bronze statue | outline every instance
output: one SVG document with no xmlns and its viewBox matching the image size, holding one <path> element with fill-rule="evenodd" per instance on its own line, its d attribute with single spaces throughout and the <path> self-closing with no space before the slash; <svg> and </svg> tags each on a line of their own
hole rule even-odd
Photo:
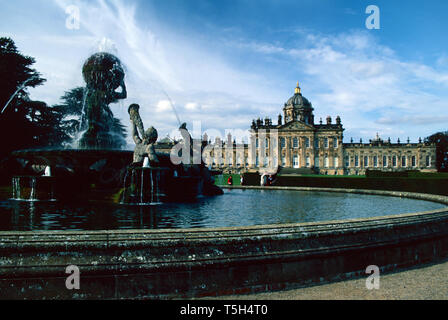
<svg viewBox="0 0 448 320">
<path fill-rule="evenodd" d="M 132 125 L 132 136 L 134 141 L 136 145 L 134 151 L 134 155 L 133 160 L 134 164 L 141 163 L 147 155 L 151 165 L 159 163 L 159 160 L 155 151 L 154 143 L 156 143 L 158 136 L 157 130 L 153 127 L 151 127 L 145 131 L 144 128 L 143 123 L 139 114 L 139 104 L 131 104 L 128 109 L 128 111 Z"/>
</svg>

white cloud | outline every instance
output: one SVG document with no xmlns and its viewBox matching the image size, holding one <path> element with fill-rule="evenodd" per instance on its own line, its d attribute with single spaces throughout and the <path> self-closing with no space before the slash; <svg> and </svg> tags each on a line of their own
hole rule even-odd
<svg viewBox="0 0 448 320">
<path fill-rule="evenodd" d="M 198 103 L 194 102 L 190 102 L 186 104 L 185 105 L 185 109 L 192 111 L 196 111 L 200 109 L 200 105 Z"/>
<path fill-rule="evenodd" d="M 170 102 L 171 101 L 166 100 L 162 100 L 158 102 L 156 106 L 156 112 L 161 113 L 159 112 L 164 112 L 171 111 L 172 109 Z"/>
<path fill-rule="evenodd" d="M 111 2 L 99 1 L 78 1 L 81 17 L 81 30 L 93 39 L 89 45 L 95 47 L 106 42 L 107 47 L 113 47 L 113 53 L 119 57 L 126 67 L 126 83 L 128 91 L 128 98 L 113 109 L 115 114 L 127 124 L 126 106 L 123 104 L 137 103 L 141 105 L 140 111 L 145 126 L 153 125 L 158 129 L 160 137 L 178 127 L 180 122 L 186 122 L 190 124 L 195 120 L 201 120 L 206 127 L 214 127 L 222 131 L 232 125 L 238 125 L 244 128 L 250 126 L 251 119 L 259 115 L 264 110 L 255 106 L 272 103 L 278 99 L 274 90 L 269 90 L 263 75 L 244 72 L 204 46 L 195 42 L 190 38 L 171 30 L 167 27 L 161 28 L 164 33 L 156 33 L 143 22 L 137 20 L 136 13 L 139 9 L 136 5 L 116 0 Z M 62 10 L 72 1 L 64 0 L 54 0 Z M 225 121 L 230 115 L 241 114 L 240 120 L 231 122 Z M 180 119 L 178 120 L 169 102 L 176 99 L 174 106 Z M 74 73 L 80 73 L 79 66 L 71 68 Z M 85 55 L 78 58 L 86 59 Z M 156 18 L 151 23 L 156 24 Z"/>
<path fill-rule="evenodd" d="M 252 42 L 247 44 L 235 43 L 235 47 L 243 47 L 257 53 L 273 55 L 288 62 L 289 67 L 305 78 L 301 82 L 303 94 L 312 101 L 317 119 L 327 115 L 340 115 L 349 134 L 366 138 L 364 135 L 378 132 L 397 136 L 405 134 L 415 137 L 428 134 L 442 126 L 443 121 L 436 121 L 448 117 L 448 72 L 437 70 L 431 66 L 416 62 L 400 59 L 392 48 L 380 44 L 376 38 L 367 32 L 353 32 L 334 35 L 323 35 L 308 31 L 300 40 L 291 44 L 258 43 Z M 438 61 L 439 65 L 444 62 L 443 55 Z M 426 125 L 415 129 L 415 124 Z M 436 128 L 428 126 L 438 124 Z"/>
</svg>

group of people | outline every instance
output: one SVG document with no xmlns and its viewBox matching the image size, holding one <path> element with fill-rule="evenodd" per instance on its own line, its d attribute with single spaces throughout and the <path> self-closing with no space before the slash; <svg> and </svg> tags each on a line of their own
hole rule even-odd
<svg viewBox="0 0 448 320">
<path fill-rule="evenodd" d="M 233 179 L 232 175 L 229 175 L 229 177 L 227 181 L 228 186 L 229 185 L 233 185 Z M 243 185 L 244 185 L 244 178 L 242 174 L 240 176 L 240 184 Z"/>
<path fill-rule="evenodd" d="M 268 174 L 263 174 L 261 177 L 260 181 L 260 185 L 263 186 L 269 186 L 273 185 L 273 184 L 275 180 L 273 176 L 274 175 Z"/>
<path fill-rule="evenodd" d="M 261 176 L 260 185 L 263 186 L 272 186 L 275 181 L 275 179 L 273 175 L 269 174 L 264 174 L 262 175 Z M 229 175 L 227 182 L 228 185 L 233 185 L 233 179 L 232 175 Z M 240 178 L 240 184 L 243 185 L 244 185 L 244 177 L 241 173 Z"/>
</svg>

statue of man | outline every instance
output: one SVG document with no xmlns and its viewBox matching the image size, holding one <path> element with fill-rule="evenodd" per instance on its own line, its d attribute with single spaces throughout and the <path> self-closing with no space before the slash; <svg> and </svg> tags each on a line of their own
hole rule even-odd
<svg viewBox="0 0 448 320">
<path fill-rule="evenodd" d="M 149 157 L 150 163 L 158 163 L 159 160 L 155 151 L 154 143 L 156 143 L 158 136 L 157 130 L 153 127 L 149 128 L 148 130 L 144 131 L 144 127 L 141 118 L 139 114 L 139 104 L 131 104 L 128 109 L 128 111 L 132 125 L 132 136 L 134 141 L 136 145 L 134 151 L 133 163 L 138 163 L 143 162 L 145 156 Z M 142 136 L 140 139 L 140 135 Z"/>
</svg>

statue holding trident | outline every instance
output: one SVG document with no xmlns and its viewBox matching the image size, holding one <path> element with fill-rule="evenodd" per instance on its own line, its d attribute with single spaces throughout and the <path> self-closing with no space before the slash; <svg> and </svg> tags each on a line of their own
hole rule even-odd
<svg viewBox="0 0 448 320">
<path fill-rule="evenodd" d="M 145 131 L 144 128 L 143 123 L 139 114 L 139 108 L 140 108 L 138 104 L 131 104 L 128 109 L 128 111 L 132 125 L 132 136 L 136 146 L 135 145 L 133 160 L 134 164 L 141 163 L 143 162 L 145 157 L 149 157 L 150 164 L 156 164 L 160 162 L 155 151 L 154 143 L 156 143 L 158 136 L 157 130 L 153 127 L 151 127 Z"/>
</svg>

